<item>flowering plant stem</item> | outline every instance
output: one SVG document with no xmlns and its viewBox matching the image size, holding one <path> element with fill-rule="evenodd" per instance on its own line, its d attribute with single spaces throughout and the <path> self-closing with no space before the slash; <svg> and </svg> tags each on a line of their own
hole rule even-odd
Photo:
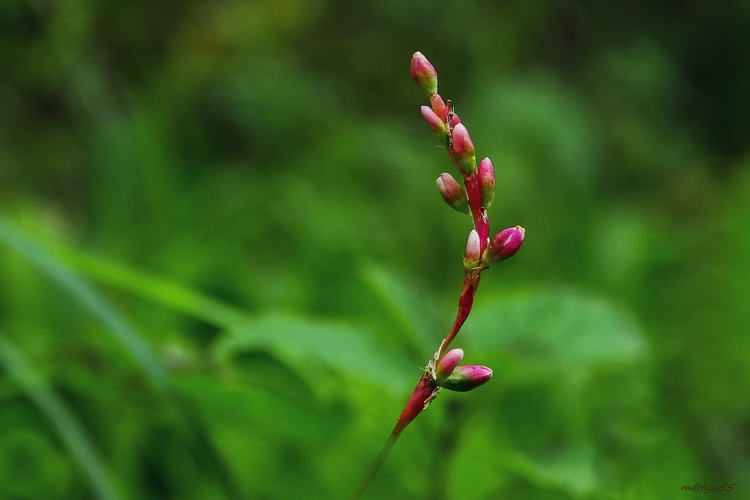
<svg viewBox="0 0 750 500">
<path fill-rule="evenodd" d="M 439 192 L 447 203 L 456 210 L 470 215 L 474 226 L 469 235 L 465 252 L 463 284 L 459 298 L 457 315 L 451 328 L 428 363 L 420 379 L 403 409 L 390 435 L 356 489 L 351 498 L 356 499 L 361 496 L 379 469 L 403 431 L 421 412 L 429 406 L 443 388 L 463 392 L 471 390 L 488 381 L 492 374 L 492 370 L 482 365 L 458 365 L 464 355 L 461 349 L 447 350 L 470 314 L 482 272 L 492 264 L 506 259 L 515 254 L 524 240 L 525 230 L 519 226 L 505 229 L 490 239 L 487 209 L 493 200 L 495 183 L 494 170 L 490 158 L 484 158 L 477 166 L 474 146 L 467 129 L 453 109 L 450 101 L 445 102 L 437 92 L 437 74 L 433 66 L 420 52 L 416 52 L 411 59 L 411 76 L 429 97 L 430 106 L 422 106 L 421 112 L 430 127 L 447 150 L 452 162 L 463 178 L 463 187 L 449 174 L 443 172 L 436 182 Z"/>
</svg>

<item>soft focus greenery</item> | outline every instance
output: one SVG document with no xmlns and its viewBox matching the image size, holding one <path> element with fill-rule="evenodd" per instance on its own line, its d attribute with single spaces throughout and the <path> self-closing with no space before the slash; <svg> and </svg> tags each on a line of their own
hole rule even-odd
<svg viewBox="0 0 750 500">
<path fill-rule="evenodd" d="M 727 498 L 750 498 L 750 230 L 750 65 L 750 5 L 746 2 L 487 2 L 239 0 L 166 2 L 0 1 L 0 498 L 332 499 L 350 495 L 388 435 L 423 367 L 452 322 L 461 281 L 461 257 L 471 221 L 443 204 L 433 180 L 453 167 L 417 111 L 424 98 L 409 77 L 409 58 L 420 49 L 438 68 L 441 95 L 452 99 L 482 156 L 493 158 L 498 188 L 490 214 L 495 231 L 520 223 L 528 230 L 522 251 L 484 274 L 474 311 L 456 341 L 470 363 L 488 364 L 496 371 L 491 382 L 469 394 L 444 393 L 404 433 L 365 496 L 374 499 L 659 499 L 695 497 L 681 486 L 738 484 Z"/>
</svg>

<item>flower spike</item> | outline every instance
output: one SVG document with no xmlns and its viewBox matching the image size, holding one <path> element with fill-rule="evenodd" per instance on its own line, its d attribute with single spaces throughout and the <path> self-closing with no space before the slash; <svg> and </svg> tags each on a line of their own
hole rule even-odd
<svg viewBox="0 0 750 500">
<path fill-rule="evenodd" d="M 460 365 L 465 353 L 459 348 L 450 349 L 451 344 L 470 315 L 482 273 L 493 263 L 509 258 L 517 252 L 524 240 L 525 230 L 520 226 L 511 227 L 490 238 L 490 223 L 487 211 L 493 201 L 495 186 L 494 166 L 488 157 L 477 164 L 475 147 L 466 127 L 455 112 L 450 99 L 444 99 L 438 93 L 438 78 L 434 67 L 421 52 L 414 52 L 410 64 L 411 77 L 429 98 L 429 105 L 421 106 L 421 114 L 447 151 L 453 164 L 461 173 L 463 178 L 458 181 L 448 173 L 443 173 L 436 179 L 436 186 L 445 202 L 457 211 L 469 214 L 473 223 L 465 246 L 463 281 L 458 301 L 458 309 L 452 325 L 428 363 L 404 407 L 389 437 L 352 496 L 352 500 L 358 499 L 382 464 L 396 441 L 407 426 L 432 403 L 443 389 L 461 392 L 470 391 L 487 382 L 493 375 L 491 368 L 480 365 Z"/>
</svg>

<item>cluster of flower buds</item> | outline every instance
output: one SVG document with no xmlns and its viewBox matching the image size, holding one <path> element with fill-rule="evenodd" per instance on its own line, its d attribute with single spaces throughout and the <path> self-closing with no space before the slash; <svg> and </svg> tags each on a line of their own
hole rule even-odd
<svg viewBox="0 0 750 500">
<path fill-rule="evenodd" d="M 506 228 L 492 238 L 482 256 L 482 260 L 483 264 L 487 265 L 507 259 L 513 256 L 518 250 L 523 242 L 525 234 L 525 229 L 518 225 L 511 228 Z"/>
<path fill-rule="evenodd" d="M 468 269 L 485 268 L 492 264 L 509 258 L 517 252 L 523 242 L 525 234 L 525 229 L 519 225 L 511 228 L 507 228 L 494 236 L 488 243 L 483 253 L 481 250 L 480 239 L 476 230 L 472 229 L 468 236 L 464 259 L 464 266 Z"/>
<path fill-rule="evenodd" d="M 505 229 L 490 239 L 488 233 L 488 220 L 482 215 L 494 200 L 495 182 L 493 163 L 486 157 L 477 164 L 474 144 L 465 126 L 450 105 L 450 101 L 446 103 L 438 93 L 438 82 L 436 70 L 423 54 L 417 52 L 412 55 L 410 67 L 412 78 L 429 98 L 430 106 L 421 106 L 421 112 L 430 128 L 437 134 L 439 140 L 447 149 L 463 177 L 465 186 L 461 186 L 449 173 L 442 173 L 436 181 L 437 188 L 445 202 L 457 211 L 471 215 L 475 218 L 475 229 L 469 234 L 465 253 L 464 264 L 467 269 L 485 268 L 492 264 L 508 258 L 516 253 L 524 240 L 525 231 L 521 226 Z M 476 227 L 477 218 L 487 225 L 483 228 Z M 480 234 L 485 234 L 483 242 Z"/>
<path fill-rule="evenodd" d="M 440 142 L 448 148 L 458 167 L 464 175 L 469 175 L 477 171 L 477 165 L 474 145 L 468 131 L 450 105 L 450 100 L 447 104 L 437 92 L 438 86 L 437 74 L 434 67 L 423 54 L 417 52 L 412 56 L 410 68 L 412 77 L 421 89 L 429 96 L 430 106 L 421 106 L 421 113 L 430 127 L 438 136 Z"/>
<path fill-rule="evenodd" d="M 485 366 L 479 365 L 458 365 L 464 356 L 463 350 L 458 348 L 448 351 L 438 363 L 435 371 L 436 375 L 436 382 L 441 388 L 459 392 L 466 392 L 478 387 L 486 382 L 491 378 L 493 373 L 491 369 Z"/>
<path fill-rule="evenodd" d="M 473 228 L 467 240 L 464 262 L 466 268 L 475 268 L 481 265 L 485 267 L 510 257 L 518 251 L 524 239 L 525 229 L 520 226 L 516 226 L 502 231 L 489 240 L 483 253 L 481 249 L 481 242 L 477 231 Z M 470 213 L 469 202 L 464 188 L 448 173 L 442 173 L 436 181 L 437 188 L 446 203 L 457 211 L 466 214 Z M 494 193 L 494 178 L 492 174 L 492 165 L 487 157 L 479 165 L 479 176 L 482 183 L 482 199 L 485 207 L 491 203 Z"/>
</svg>

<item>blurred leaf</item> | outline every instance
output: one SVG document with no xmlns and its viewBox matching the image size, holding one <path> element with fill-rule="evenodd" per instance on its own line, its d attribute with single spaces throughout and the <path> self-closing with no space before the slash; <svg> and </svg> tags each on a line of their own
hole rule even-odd
<svg viewBox="0 0 750 500">
<path fill-rule="evenodd" d="M 574 289 L 552 288 L 510 292 L 481 297 L 457 343 L 466 346 L 467 356 L 479 362 L 488 362 L 497 371 L 483 399 L 472 404 L 474 414 L 469 419 L 456 455 L 450 484 L 455 491 L 471 491 L 465 498 L 483 498 L 504 492 L 517 492 L 517 498 L 531 498 L 523 492 L 548 491 L 551 498 L 583 498 L 613 490 L 613 485 L 604 484 L 600 468 L 612 458 L 604 443 L 615 443 L 624 452 L 642 453 L 630 430 L 642 433 L 643 427 L 637 414 L 619 411 L 621 393 L 612 391 L 613 385 L 627 394 L 628 404 L 646 408 L 650 403 L 643 390 L 648 382 L 639 366 L 645 357 L 646 346 L 638 325 L 630 314 L 610 301 Z M 524 483 L 535 484 L 535 490 L 530 490 Z"/>
<path fill-rule="evenodd" d="M 269 481 L 268 477 L 273 476 L 282 468 L 306 484 L 309 491 L 305 498 L 326 497 L 315 494 L 317 480 L 308 457 L 309 449 L 315 449 L 318 459 L 327 454 L 329 449 L 337 450 L 340 433 L 351 424 L 351 413 L 342 401 L 323 402 L 290 397 L 289 392 L 249 385 L 242 380 L 224 378 L 222 384 L 216 384 L 216 378 L 193 374 L 178 381 L 181 391 L 190 400 L 198 415 L 210 428 L 210 433 L 222 455 L 234 458 L 227 463 L 243 494 L 238 498 L 290 498 L 289 488 L 294 489 L 296 485 L 281 481 Z M 266 376 L 274 376 L 269 371 Z"/>
<path fill-rule="evenodd" d="M 99 258 L 72 248 L 56 244 L 51 251 L 69 264 L 90 277 L 178 311 L 219 326 L 228 327 L 240 321 L 245 317 L 243 313 L 212 298 L 190 289 L 122 264 Z"/>
<path fill-rule="evenodd" d="M 64 402 L 55 395 L 47 386 L 40 376 L 17 349 L 4 337 L 0 336 L 0 363 L 10 377 L 23 387 L 27 394 L 48 417 L 57 430 L 61 438 L 80 465 L 89 480 L 91 487 L 101 499 L 113 499 L 118 497 L 114 486 L 108 477 L 105 466 L 101 461 L 94 447 L 73 414 L 67 408 Z"/>
<path fill-rule="evenodd" d="M 498 176 L 509 177 L 509 181 L 533 192 L 552 179 L 557 183 L 563 182 L 574 189 L 587 189 L 594 185 L 597 175 L 597 161 L 601 152 L 599 148 L 601 143 L 588 102 L 581 96 L 576 94 L 576 89 L 568 85 L 554 74 L 537 71 L 520 76 L 506 76 L 501 80 L 489 82 L 483 81 L 472 99 L 481 106 L 481 112 L 477 112 L 480 124 L 477 140 L 491 148 L 495 148 L 503 159 L 502 170 L 498 169 Z M 509 187 L 504 183 L 498 185 L 498 191 Z M 510 161 L 506 163 L 505 157 L 509 157 Z"/>
<path fill-rule="evenodd" d="M 141 367 L 148 375 L 157 387 L 167 393 L 171 392 L 171 386 L 166 372 L 139 333 L 134 330 L 115 308 L 84 281 L 77 276 L 61 263 L 38 246 L 23 236 L 0 217 L 0 241 L 21 254 L 80 303 L 91 315 L 99 319 L 115 337 L 132 355 Z"/>
<path fill-rule="evenodd" d="M 466 335 L 466 343 L 482 351 L 503 352 L 513 356 L 523 363 L 524 369 L 538 370 L 542 372 L 559 371 L 571 376 L 581 376 L 587 374 L 596 366 L 607 363 L 626 363 L 643 357 L 646 347 L 639 328 L 632 315 L 607 300 L 572 289 L 561 288 L 523 291 L 519 290 L 493 297 L 485 296 L 480 298 L 466 328 L 479 331 Z"/>
<path fill-rule="evenodd" d="M 226 337 L 216 343 L 214 353 L 219 362 L 226 364 L 235 355 L 242 352 L 265 351 L 272 353 L 297 372 L 301 377 L 318 391 L 335 390 L 342 384 L 330 378 L 330 372 L 347 381 L 345 386 L 363 382 L 377 385 L 395 394 L 406 391 L 409 383 L 413 381 L 413 373 L 403 355 L 385 351 L 375 342 L 373 334 L 366 328 L 345 323 L 310 319 L 298 316 L 275 314 L 252 319 L 232 329 Z"/>
<path fill-rule="evenodd" d="M 66 455 L 67 449 L 60 449 L 56 437 L 46 435 L 33 426 L 26 426 L 22 424 L 14 426 L 0 436 L 0 498 L 36 498 L 57 499 L 69 498 L 73 496 L 70 490 L 71 480 L 78 472 L 75 462 Z"/>
<path fill-rule="evenodd" d="M 416 286 L 407 282 L 402 276 L 397 276 L 389 270 L 373 263 L 369 263 L 361 267 L 361 274 L 365 282 L 372 290 L 376 292 L 382 303 L 400 327 L 399 331 L 402 345 L 407 345 L 413 351 L 421 351 L 425 349 L 435 349 L 450 327 L 450 318 L 446 315 L 446 323 L 439 323 L 443 318 L 443 311 L 438 309 L 435 305 L 435 301 L 429 301 L 430 296 Z M 426 352 L 418 352 L 427 358 L 430 354 Z"/>
</svg>

